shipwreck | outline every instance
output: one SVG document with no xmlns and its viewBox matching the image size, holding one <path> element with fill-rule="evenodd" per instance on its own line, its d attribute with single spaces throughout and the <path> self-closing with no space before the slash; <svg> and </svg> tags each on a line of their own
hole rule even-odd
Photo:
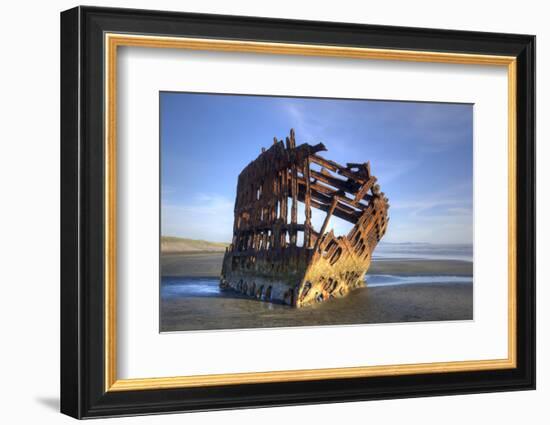
<svg viewBox="0 0 550 425">
<path fill-rule="evenodd" d="M 348 163 L 344 166 L 317 154 L 328 149 L 321 143 L 314 145 L 304 143 L 296 146 L 295 132 L 291 130 L 285 142 L 274 138 L 272 145 L 245 167 L 239 175 L 234 212 L 234 225 L 232 242 L 225 252 L 220 280 L 220 288 L 237 291 L 247 296 L 266 301 L 286 304 L 295 307 L 302 307 L 347 295 L 354 290 L 365 286 L 365 275 L 370 265 L 373 251 L 387 230 L 389 203 L 371 172 L 370 163 Z M 348 234 L 338 236 L 329 228 L 331 217 L 337 217 L 354 225 Z M 312 207 L 326 213 L 320 228 L 314 229 L 312 225 Z M 303 220 L 298 220 L 299 204 Z"/>
</svg>

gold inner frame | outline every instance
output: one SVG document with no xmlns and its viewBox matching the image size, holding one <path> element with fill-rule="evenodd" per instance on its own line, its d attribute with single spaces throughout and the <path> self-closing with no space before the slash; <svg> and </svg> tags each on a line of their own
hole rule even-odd
<svg viewBox="0 0 550 425">
<path fill-rule="evenodd" d="M 415 374 L 420 373 L 438 373 L 516 368 L 516 254 L 517 250 L 516 217 L 516 83 L 516 58 L 512 56 L 503 56 L 346 47 L 333 46 L 189 38 L 167 37 L 105 33 L 105 135 L 105 265 L 105 391 L 121 391 L 261 383 Z M 167 377 L 157 377 L 133 379 L 118 379 L 116 371 L 117 354 L 116 323 L 116 207 L 116 148 L 117 50 L 119 46 L 239 52 L 292 55 L 336 57 L 348 58 L 500 66 L 507 67 L 508 77 L 508 356 L 504 359 L 443 362 L 298 370 Z"/>
</svg>

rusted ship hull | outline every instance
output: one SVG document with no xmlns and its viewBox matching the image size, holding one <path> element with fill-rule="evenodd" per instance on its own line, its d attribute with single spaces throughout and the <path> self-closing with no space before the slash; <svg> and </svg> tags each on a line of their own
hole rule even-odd
<svg viewBox="0 0 550 425">
<path fill-rule="evenodd" d="M 242 170 L 238 180 L 233 239 L 224 256 L 220 285 L 224 289 L 230 289 L 260 300 L 284 303 L 298 308 L 342 296 L 365 285 L 365 275 L 369 267 L 373 251 L 385 232 L 388 224 L 388 200 L 379 189 L 375 177 L 371 175 L 369 163 L 340 165 L 316 154 L 327 149 L 323 144 L 297 146 L 292 129 L 285 143 L 274 138 L 273 145 Z M 338 236 L 327 230 L 333 215 L 354 224 L 348 235 Z M 313 207 L 326 213 L 322 226 L 317 232 L 311 224 L 311 211 Z M 298 223 L 298 205 L 303 205 L 304 222 Z"/>
</svg>

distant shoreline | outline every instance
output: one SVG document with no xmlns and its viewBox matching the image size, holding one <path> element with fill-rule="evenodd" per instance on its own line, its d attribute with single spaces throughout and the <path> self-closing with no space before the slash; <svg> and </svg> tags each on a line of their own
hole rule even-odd
<svg viewBox="0 0 550 425">
<path fill-rule="evenodd" d="M 198 239 L 193 239 L 169 236 L 161 236 L 161 254 L 186 254 L 212 252 L 224 252 L 229 243 L 221 242 L 214 242 Z"/>
<path fill-rule="evenodd" d="M 390 262 L 383 259 L 373 260 L 368 271 L 371 274 L 383 274 L 417 276 L 426 275 L 436 275 L 473 276 L 473 262 L 462 260 L 414 259 L 405 259 L 401 260 L 392 258 Z M 224 254 L 223 252 L 213 252 L 196 251 L 181 253 L 161 253 L 160 261 L 161 265 L 161 275 L 168 277 L 219 277 Z"/>
</svg>

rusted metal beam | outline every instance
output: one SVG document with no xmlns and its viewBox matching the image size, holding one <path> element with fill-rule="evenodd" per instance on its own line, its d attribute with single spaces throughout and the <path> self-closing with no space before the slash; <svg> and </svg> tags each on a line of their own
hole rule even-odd
<svg viewBox="0 0 550 425">
<path fill-rule="evenodd" d="M 358 208 L 351 206 L 345 204 L 342 199 L 339 195 L 329 196 L 319 192 L 315 188 L 311 187 L 310 190 L 311 200 L 315 200 L 319 203 L 326 205 L 330 205 L 334 197 L 338 197 L 339 201 L 336 208 L 337 209 L 349 214 L 354 217 L 355 215 L 359 216 L 364 207 Z M 299 192 L 299 201 L 304 201 L 305 197 L 305 191 L 303 186 L 301 186 Z M 352 221 L 355 222 L 356 220 Z"/>
<path fill-rule="evenodd" d="M 334 196 L 339 196 L 340 202 L 344 203 L 352 207 L 359 209 L 365 209 L 366 205 L 354 200 L 347 197 L 344 192 L 332 189 L 326 186 L 322 185 L 318 183 L 310 183 L 310 190 L 313 190 L 330 198 Z M 299 186 L 306 186 L 306 182 L 305 179 L 298 178 Z"/>
<path fill-rule="evenodd" d="M 303 178 L 302 179 L 305 183 L 304 206 L 305 204 L 305 222 L 306 228 L 304 234 L 304 247 L 309 248 L 310 246 L 311 215 L 311 204 L 310 181 L 310 165 L 309 156 L 304 160 L 303 171 Z"/>
<path fill-rule="evenodd" d="M 291 210 L 291 224 L 295 225 L 297 222 L 298 200 L 297 199 L 298 192 L 297 173 L 297 164 L 295 159 L 291 163 L 291 179 L 290 183 L 292 203 Z M 297 154 L 294 152 L 296 145 L 295 147 L 294 131 L 291 129 L 290 137 L 287 138 L 287 144 L 289 148 L 291 156 Z M 296 246 L 297 240 L 297 233 L 293 230 L 290 235 L 290 246 Z"/>
<path fill-rule="evenodd" d="M 320 235 L 324 235 L 325 232 L 331 217 L 335 210 L 336 206 L 338 202 L 338 197 L 333 197 L 333 198 L 330 206 L 319 233 Z M 313 249 L 314 254 L 317 253 L 321 239 L 319 238 L 316 243 Z"/>
<path fill-rule="evenodd" d="M 303 306 L 335 297 L 344 296 L 353 289 L 364 286 L 364 275 L 370 264 L 370 257 L 376 245 L 385 232 L 388 224 L 388 201 L 371 174 L 369 163 L 349 163 L 344 166 L 316 155 L 326 149 L 324 144 L 296 146 L 295 134 L 292 129 L 285 143 L 274 138 L 273 143 L 239 173 L 234 213 L 233 241 L 225 253 L 220 284 L 222 288 L 229 287 L 259 299 L 274 300 L 295 306 Z M 337 236 L 327 228 L 333 215 L 354 224 L 347 236 Z M 311 207 L 328 213 L 318 233 L 311 224 Z M 305 214 L 303 223 L 298 222 L 298 202 L 303 202 Z M 297 232 L 304 232 L 304 247 L 297 247 Z M 312 164 L 322 170 L 312 169 Z"/>
<path fill-rule="evenodd" d="M 357 221 L 358 218 L 356 213 L 344 211 L 337 205 L 333 213 L 335 216 L 353 224 Z M 324 212 L 328 212 L 330 208 L 330 204 L 321 203 L 317 201 L 312 198 L 311 202 L 314 207 Z"/>
<path fill-rule="evenodd" d="M 339 190 L 345 191 L 351 193 L 356 191 L 360 186 L 359 184 L 353 181 L 348 181 L 340 179 L 331 175 L 327 173 L 318 172 L 312 169 L 310 172 L 311 177 L 315 180 L 317 180 L 327 184 Z"/>
<path fill-rule="evenodd" d="M 311 162 L 315 163 L 323 167 L 343 176 L 360 183 L 363 183 L 368 179 L 360 173 L 354 172 L 350 169 L 343 166 L 333 161 L 324 158 L 318 155 L 311 155 Z"/>
<path fill-rule="evenodd" d="M 358 203 L 359 201 L 363 199 L 367 196 L 368 192 L 376 182 L 378 180 L 374 177 L 370 177 L 360 188 L 355 195 L 354 201 Z"/>
</svg>

